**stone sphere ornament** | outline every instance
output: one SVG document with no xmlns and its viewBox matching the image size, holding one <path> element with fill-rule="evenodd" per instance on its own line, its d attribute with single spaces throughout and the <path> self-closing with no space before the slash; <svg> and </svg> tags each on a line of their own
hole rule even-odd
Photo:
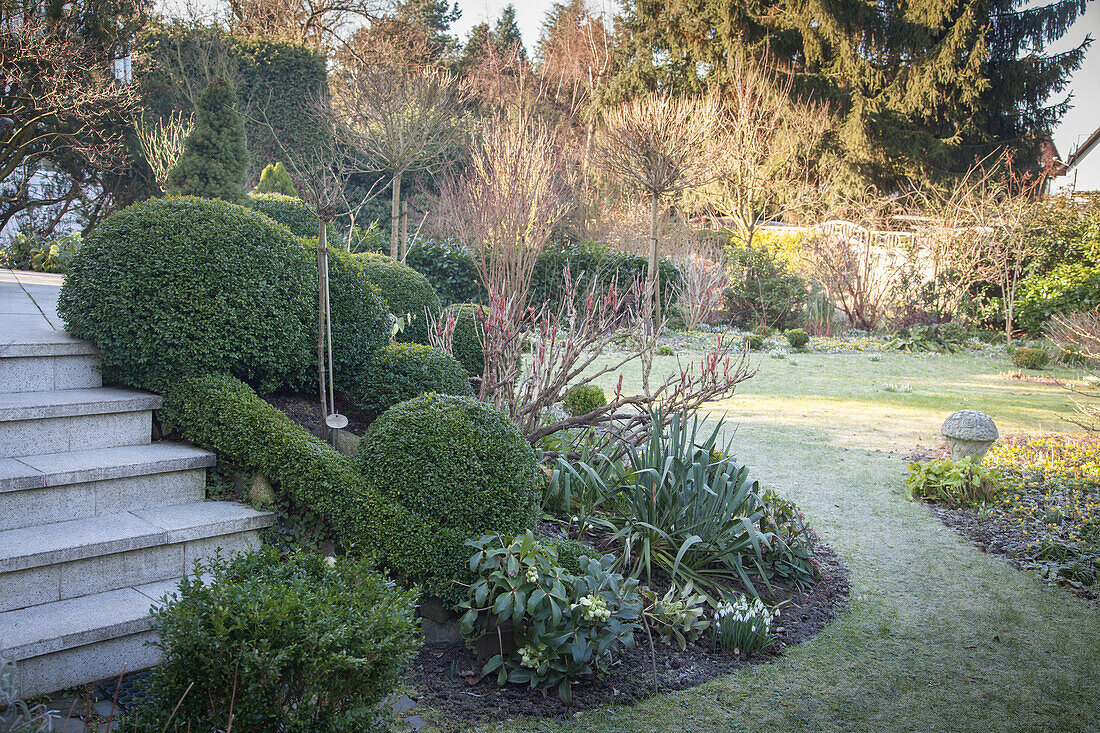
<svg viewBox="0 0 1100 733">
<path fill-rule="evenodd" d="M 984 413 L 976 410 L 964 409 L 954 413 L 945 420 L 940 432 L 946 439 L 951 451 L 952 460 L 958 461 L 971 456 L 979 463 L 992 444 L 999 436 L 998 430 L 992 419 Z"/>
</svg>

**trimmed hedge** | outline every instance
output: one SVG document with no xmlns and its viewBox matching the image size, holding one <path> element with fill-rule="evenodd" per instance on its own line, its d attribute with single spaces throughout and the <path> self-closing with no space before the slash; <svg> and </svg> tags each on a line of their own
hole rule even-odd
<svg viewBox="0 0 1100 733">
<path fill-rule="evenodd" d="M 403 329 L 396 334 L 395 341 L 428 345 L 428 313 L 437 317 L 442 309 L 439 297 L 427 278 L 415 270 L 383 254 L 367 252 L 355 256 L 371 283 L 376 286 L 384 299 L 391 314 L 398 318 L 402 318 L 406 323 Z"/>
<path fill-rule="evenodd" d="M 366 417 L 376 417 L 395 405 L 428 392 L 461 396 L 474 396 L 466 371 L 455 358 L 437 349 L 417 344 L 391 344 L 376 353 L 353 382 L 349 390 L 358 410 Z"/>
<path fill-rule="evenodd" d="M 452 354 L 466 370 L 471 377 L 480 377 L 484 370 L 484 357 L 482 343 L 482 325 L 480 320 L 483 307 L 473 303 L 462 303 L 449 306 L 446 311 L 455 317 L 455 326 L 452 342 Z"/>
<path fill-rule="evenodd" d="M 1044 348 L 1026 347 L 1020 347 L 1015 350 L 1012 355 L 1012 362 L 1014 366 L 1021 368 L 1032 370 L 1042 370 L 1048 365 L 1051 359 L 1050 355 Z"/>
<path fill-rule="evenodd" d="M 366 271 L 358 259 L 342 250 L 329 247 L 329 288 L 333 341 L 333 367 L 336 387 L 343 389 L 352 388 L 368 361 L 389 343 L 393 327 L 393 318 L 387 310 L 381 294 L 369 279 Z M 316 259 L 316 237 L 305 248 L 312 261 Z M 316 303 L 316 270 L 314 265 L 311 291 Z M 314 319 L 313 333 L 316 334 L 316 306 L 310 310 Z M 316 368 L 316 344 L 314 340 L 312 366 Z M 315 384 L 315 375 L 310 374 L 307 383 Z"/>
<path fill-rule="evenodd" d="M 108 381 L 163 392 L 185 375 L 227 372 L 266 391 L 301 379 L 315 361 L 315 289 L 308 286 L 315 277 L 299 240 L 262 214 L 222 201 L 185 197 L 142 201 L 112 215 L 93 230 L 72 262 L 57 305 L 70 335 L 92 341 L 101 351 L 103 377 Z"/>
<path fill-rule="evenodd" d="M 607 404 L 606 396 L 602 388 L 591 384 L 582 384 L 568 391 L 563 400 L 563 408 L 572 416 L 584 415 Z"/>
<path fill-rule="evenodd" d="M 448 306 L 452 304 L 476 301 L 482 294 L 479 277 L 472 257 L 459 245 L 445 242 L 417 241 L 412 244 L 407 251 L 405 261 L 407 265 L 424 275 L 435 289 L 443 306 Z"/>
<path fill-rule="evenodd" d="M 195 568 L 196 573 L 181 580 L 176 596 L 152 611 L 152 624 L 162 656 L 146 687 L 148 694 L 135 711 L 135 728 L 160 731 L 171 720 L 185 730 L 222 730 L 231 719 L 233 728 L 248 731 L 326 731 L 375 730 L 382 722 L 382 699 L 397 687 L 419 644 L 414 614 L 416 590 L 399 590 L 360 561 L 338 557 L 332 567 L 318 554 L 295 553 L 283 558 L 272 547 L 227 558 L 215 557 Z"/>
<path fill-rule="evenodd" d="M 403 506 L 469 538 L 493 532 L 514 535 L 532 527 L 538 515 L 540 492 L 537 485 L 535 452 L 512 421 L 492 407 L 473 398 L 428 394 L 396 405 L 376 420 L 364 436 L 357 455 L 358 465 L 370 484 Z M 460 565 L 471 553 L 466 548 L 446 559 L 446 566 Z M 443 597 L 459 598 L 461 594 L 450 593 Z"/>
<path fill-rule="evenodd" d="M 221 459 L 240 468 L 262 472 L 276 489 L 324 519 L 347 549 L 389 569 L 403 581 L 424 584 L 431 592 L 444 593 L 462 572 L 469 552 L 463 544 L 470 537 L 458 528 L 441 524 L 431 515 L 413 511 L 375 489 L 356 467 L 354 462 L 294 423 L 287 416 L 258 397 L 248 386 L 228 375 L 209 375 L 183 381 L 166 394 L 162 417 L 168 425 L 199 446 L 218 454 Z"/>
<path fill-rule="evenodd" d="M 247 195 L 244 205 L 262 213 L 288 228 L 295 236 L 316 239 L 319 231 L 319 219 L 314 210 L 305 203 L 301 199 L 278 193 L 254 193 Z"/>
</svg>

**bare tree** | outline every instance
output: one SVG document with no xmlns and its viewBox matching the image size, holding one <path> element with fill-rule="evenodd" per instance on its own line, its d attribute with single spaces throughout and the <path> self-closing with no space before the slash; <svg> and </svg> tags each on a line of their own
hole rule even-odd
<svg viewBox="0 0 1100 733">
<path fill-rule="evenodd" d="M 380 14 L 389 5 L 382 0 L 228 0 L 231 29 L 245 36 L 273 37 L 307 45 L 327 52 L 339 47 L 356 26 Z"/>
<path fill-rule="evenodd" d="M 1080 311 L 1069 313 L 1054 314 L 1046 329 L 1047 334 L 1057 343 L 1064 348 L 1071 347 L 1077 349 L 1093 368 L 1100 364 L 1100 308 L 1090 311 Z M 1092 433 L 1100 433 L 1100 402 L 1095 391 L 1088 392 L 1070 388 L 1076 396 L 1074 400 L 1081 417 L 1076 423 Z"/>
<path fill-rule="evenodd" d="M 484 289 L 490 299 L 489 336 L 485 345 L 486 369 L 479 392 L 484 399 L 515 376 L 519 344 L 515 339 L 528 304 L 531 279 L 538 258 L 565 210 L 562 162 L 554 134 L 543 126 L 501 121 L 490 125 L 474 148 L 464 172 L 459 177 L 442 183 L 439 208 L 442 217 L 473 257 Z"/>
<path fill-rule="evenodd" d="M 783 219 L 818 202 L 823 193 L 818 180 L 823 175 L 819 164 L 826 133 L 832 123 L 827 106 L 799 101 L 792 96 L 792 76 L 784 76 L 753 61 L 738 60 L 729 84 L 724 87 L 718 118 L 718 132 L 707 140 L 714 148 L 717 171 L 712 181 L 699 191 L 705 208 L 729 221 L 736 237 L 746 247 L 751 246 L 758 225 L 768 219 Z"/>
<path fill-rule="evenodd" d="M 597 136 L 596 161 L 624 186 L 646 193 L 650 200 L 650 221 L 647 290 L 658 320 L 662 317 L 659 290 L 657 231 L 661 202 L 664 197 L 704 184 L 714 177 L 714 147 L 708 143 L 718 127 L 718 106 L 715 98 L 674 97 L 669 94 L 652 94 L 629 102 L 605 114 L 602 128 Z"/>
<path fill-rule="evenodd" d="M 113 78 L 109 63 L 100 49 L 74 35 L 67 35 L 38 20 L 9 18 L 4 13 L 0 44 L 0 184 L 0 228 L 14 215 L 29 208 L 55 204 L 80 196 L 79 180 L 57 192 L 44 192 L 33 185 L 43 162 L 62 155 L 76 158 L 89 168 L 102 172 L 121 171 L 128 163 L 123 130 L 116 122 L 127 123 L 137 103 L 133 91 Z"/>
<path fill-rule="evenodd" d="M 164 119 L 158 120 L 146 119 L 143 112 L 135 122 L 135 131 L 142 154 L 153 173 L 157 184 L 161 191 L 166 191 L 168 173 L 175 165 L 183 151 L 184 140 L 194 126 L 193 114 L 185 118 L 182 113 L 174 113 Z"/>
<path fill-rule="evenodd" d="M 452 74 L 432 68 L 412 69 L 398 66 L 390 67 L 359 65 L 348 70 L 335 86 L 336 106 L 340 115 L 347 123 L 356 147 L 380 168 L 392 173 L 390 253 L 394 259 L 404 259 L 406 244 L 400 237 L 402 177 L 411 172 L 437 172 L 464 147 L 468 126 L 462 109 L 466 96 L 466 89 Z"/>
</svg>

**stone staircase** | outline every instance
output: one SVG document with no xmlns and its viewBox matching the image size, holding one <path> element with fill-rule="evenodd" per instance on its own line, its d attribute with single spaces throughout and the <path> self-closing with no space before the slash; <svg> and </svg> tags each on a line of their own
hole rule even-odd
<svg viewBox="0 0 1100 733">
<path fill-rule="evenodd" d="M 272 515 L 232 502 L 204 502 L 206 469 L 215 463 L 214 455 L 184 444 L 151 442 L 151 412 L 161 406 L 161 397 L 137 391 L 101 387 L 96 351 L 89 344 L 72 339 L 57 329 L 25 328 L 3 313 L 11 291 L 0 288 L 0 646 L 17 660 L 20 695 L 26 697 L 82 684 L 149 667 L 157 662 L 157 650 L 144 644 L 153 636 L 148 627 L 149 608 L 171 591 L 197 558 L 238 551 L 257 544 L 259 530 L 272 524 Z"/>
</svg>

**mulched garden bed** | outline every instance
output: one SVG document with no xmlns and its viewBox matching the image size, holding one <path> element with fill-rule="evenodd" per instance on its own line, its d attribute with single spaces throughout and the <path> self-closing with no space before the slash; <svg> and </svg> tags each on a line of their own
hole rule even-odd
<svg viewBox="0 0 1100 733">
<path fill-rule="evenodd" d="M 323 437 L 321 427 L 320 401 L 316 394 L 305 394 L 286 391 L 282 391 L 262 396 L 264 400 L 284 413 L 295 423 L 303 427 L 316 437 Z M 367 427 L 370 421 L 363 421 L 356 418 L 352 410 L 352 403 L 342 393 L 336 392 L 336 409 L 349 419 L 347 430 L 360 436 Z"/>
<path fill-rule="evenodd" d="M 525 685 L 498 686 L 494 675 L 478 680 L 481 667 L 472 651 L 461 643 L 442 642 L 424 645 L 413 665 L 413 672 L 407 682 L 420 699 L 416 711 L 444 730 L 464 730 L 479 722 L 529 716 L 563 718 L 582 710 L 613 704 L 628 704 L 654 695 L 653 657 L 644 632 L 637 635 L 637 647 L 619 655 L 609 675 L 573 685 L 573 704 L 567 707 L 553 690 L 531 690 Z M 774 627 L 776 642 L 765 652 L 747 657 L 710 649 L 709 630 L 698 643 L 688 645 L 685 651 L 667 644 L 656 645 L 657 693 L 686 689 L 752 664 L 764 663 L 782 654 L 785 648 L 809 639 L 843 611 L 848 601 L 850 589 L 848 572 L 832 549 L 819 543 L 815 550 L 822 572 L 814 587 L 805 593 L 789 593 L 790 601 L 783 606 Z M 780 598 L 789 595 L 778 589 Z"/>
</svg>

